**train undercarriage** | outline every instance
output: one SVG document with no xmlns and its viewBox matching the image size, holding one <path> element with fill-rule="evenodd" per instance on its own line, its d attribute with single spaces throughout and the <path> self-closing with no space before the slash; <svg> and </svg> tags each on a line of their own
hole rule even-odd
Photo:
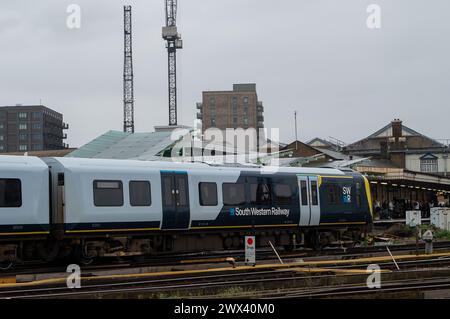
<svg viewBox="0 0 450 319">
<path fill-rule="evenodd" d="M 53 262 L 59 260 L 84 264 L 88 264 L 99 258 L 110 257 L 153 256 L 181 253 L 244 249 L 244 237 L 248 235 L 256 236 L 256 248 L 270 247 L 270 242 L 275 247 L 290 251 L 302 246 L 315 250 L 320 250 L 326 247 L 338 245 L 352 246 L 362 241 L 367 233 L 367 228 L 363 227 L 343 227 L 338 229 L 312 228 L 301 230 L 297 228 L 287 229 L 273 229 L 195 232 L 178 233 L 160 232 L 153 235 L 143 234 L 120 234 L 94 235 L 79 237 L 68 237 L 57 239 L 52 237 L 44 238 L 35 238 L 31 240 L 18 240 L 4 241 L 0 243 L 0 267 L 4 268 L 9 265 L 22 263 L 28 261 L 36 261 Z"/>
</svg>

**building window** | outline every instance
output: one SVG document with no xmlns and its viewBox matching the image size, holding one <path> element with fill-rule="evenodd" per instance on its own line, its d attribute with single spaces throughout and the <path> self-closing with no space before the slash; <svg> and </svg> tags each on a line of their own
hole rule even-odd
<svg viewBox="0 0 450 319">
<path fill-rule="evenodd" d="M 123 186 L 121 181 L 109 180 L 95 180 L 93 183 L 94 206 L 123 206 Z"/>
<path fill-rule="evenodd" d="M 32 140 L 34 141 L 38 141 L 42 140 L 42 135 L 40 134 L 32 134 Z"/>
<path fill-rule="evenodd" d="M 27 145 L 19 145 L 19 151 L 27 151 L 28 148 Z"/>
<path fill-rule="evenodd" d="M 438 158 L 435 156 L 429 153 L 427 154 L 426 154 L 420 158 L 420 168 L 421 172 L 436 173 L 438 172 Z"/>
<path fill-rule="evenodd" d="M 205 183 L 199 183 L 199 189 L 200 205 L 203 206 L 217 206 L 218 202 L 217 193 L 217 184 L 215 183 L 207 183 L 203 182 Z"/>
<path fill-rule="evenodd" d="M 22 133 L 20 134 L 19 135 L 19 140 L 24 141 L 26 141 L 28 137 L 27 134 Z"/>
<path fill-rule="evenodd" d="M 216 125 L 216 119 L 213 117 L 211 117 L 211 126 L 215 127 Z"/>
<path fill-rule="evenodd" d="M 19 125 L 19 129 L 22 130 L 26 130 L 27 128 L 27 124 L 25 123 L 20 123 Z"/>
<path fill-rule="evenodd" d="M 4 141 L 4 135 L 0 135 L 0 141 Z"/>
<path fill-rule="evenodd" d="M 0 123 L 0 129 L 4 129 L 5 126 L 4 123 Z"/>
<path fill-rule="evenodd" d="M 18 115 L 19 119 L 26 119 L 27 117 L 27 113 L 25 112 L 19 112 Z"/>
<path fill-rule="evenodd" d="M 245 185 L 241 183 L 233 184 L 235 183 L 224 183 L 222 187 L 223 195 L 223 204 L 228 206 L 241 205 L 245 203 Z"/>
<path fill-rule="evenodd" d="M 42 117 L 42 112 L 33 112 L 33 115 L 32 115 L 34 119 L 41 119 Z"/>
<path fill-rule="evenodd" d="M 41 129 L 41 123 L 33 123 L 32 126 L 33 129 Z"/>
<path fill-rule="evenodd" d="M 21 182 L 19 179 L 0 179 L 0 207 L 22 207 L 22 201 Z"/>
<path fill-rule="evenodd" d="M 39 151 L 43 150 L 43 146 L 40 144 L 33 144 L 32 149 L 35 151 Z"/>
<path fill-rule="evenodd" d="M 238 121 L 237 117 L 233 117 L 233 126 L 237 126 Z"/>
<path fill-rule="evenodd" d="M 244 97 L 243 100 L 243 102 L 244 104 L 248 104 L 249 100 L 249 98 L 248 97 Z"/>
<path fill-rule="evenodd" d="M 129 184 L 130 206 L 151 206 L 151 190 L 150 183 L 147 181 L 130 181 Z"/>
</svg>

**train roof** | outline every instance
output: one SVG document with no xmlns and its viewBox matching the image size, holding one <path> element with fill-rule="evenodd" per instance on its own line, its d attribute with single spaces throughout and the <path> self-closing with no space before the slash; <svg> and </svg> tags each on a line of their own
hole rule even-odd
<svg viewBox="0 0 450 319">
<path fill-rule="evenodd" d="M 56 157 L 42 159 L 47 162 L 56 161 L 66 168 L 74 169 L 79 168 L 93 168 L 97 167 L 118 168 L 126 168 L 141 169 L 149 168 L 165 170 L 201 170 L 234 171 L 261 171 L 269 172 L 273 171 L 281 173 L 298 174 L 309 174 L 332 175 L 346 175 L 341 170 L 330 168 L 289 167 L 248 166 L 229 166 L 211 165 L 204 163 L 172 162 L 168 161 L 151 161 L 133 160 L 111 159 L 97 159 L 57 157 Z"/>
<path fill-rule="evenodd" d="M 32 156 L 20 156 L 4 155 L 0 155 L 0 168 L 3 170 L 11 169 L 24 170 L 48 170 L 48 166 L 40 158 Z"/>
</svg>

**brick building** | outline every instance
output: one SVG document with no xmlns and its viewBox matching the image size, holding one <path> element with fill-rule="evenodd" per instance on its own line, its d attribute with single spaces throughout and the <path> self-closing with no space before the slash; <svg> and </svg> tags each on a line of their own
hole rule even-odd
<svg viewBox="0 0 450 319">
<path fill-rule="evenodd" d="M 63 115 L 53 110 L 42 105 L 30 105 L 26 106 L 20 105 L 14 106 L 6 106 L 0 107 L 0 153 L 52 150 L 64 149 L 69 146 L 63 142 L 67 137 L 63 130 L 68 129 L 68 125 L 63 122 Z"/>
<path fill-rule="evenodd" d="M 264 118 L 263 114 L 264 110 L 262 102 L 258 101 L 256 89 L 256 84 L 233 84 L 233 91 L 204 91 L 202 94 L 202 102 L 196 104 L 199 111 L 197 118 L 202 120 L 202 128 L 203 132 L 209 128 L 214 127 L 223 130 L 230 128 L 244 128 L 242 129 L 253 128 L 258 129 L 264 127 Z"/>
</svg>

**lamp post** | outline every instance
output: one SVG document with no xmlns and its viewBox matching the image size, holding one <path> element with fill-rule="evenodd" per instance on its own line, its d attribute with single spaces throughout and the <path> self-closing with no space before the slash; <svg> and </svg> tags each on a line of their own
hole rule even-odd
<svg viewBox="0 0 450 319">
<path fill-rule="evenodd" d="M 298 142 L 297 127 L 297 111 L 294 111 L 295 125 L 295 142 L 296 150 L 298 150 Z"/>
</svg>

